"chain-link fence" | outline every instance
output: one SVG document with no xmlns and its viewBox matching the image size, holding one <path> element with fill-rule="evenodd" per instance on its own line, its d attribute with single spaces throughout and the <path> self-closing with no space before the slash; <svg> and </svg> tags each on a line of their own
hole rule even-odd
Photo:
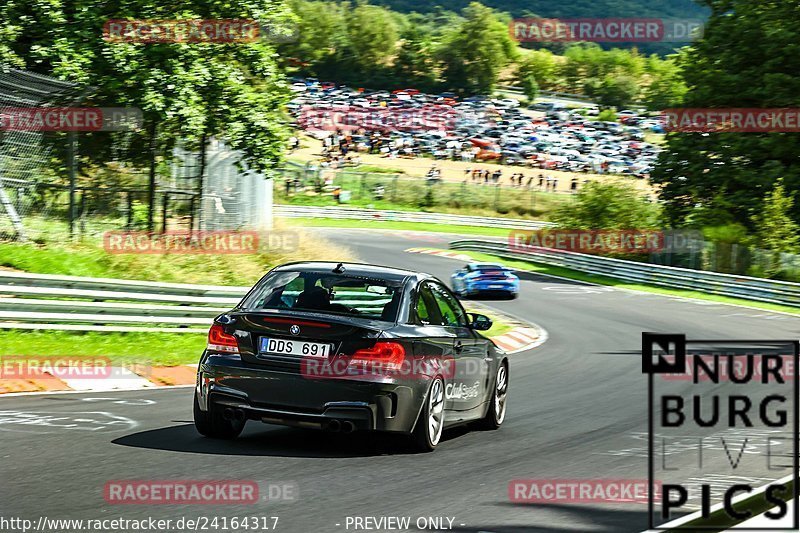
<svg viewBox="0 0 800 533">
<path fill-rule="evenodd" d="M 67 234 L 77 239 L 99 235 L 108 230 L 182 231 L 209 229 L 269 228 L 271 224 L 271 183 L 262 175 L 248 170 L 241 154 L 212 139 L 207 145 L 205 169 L 200 163 L 201 157 L 197 151 L 175 148 L 157 137 L 158 127 L 145 129 L 141 127 L 108 128 L 105 120 L 100 128 L 79 130 L 61 127 L 19 127 L 12 120 L 45 110 L 51 114 L 60 109 L 62 116 L 77 110 L 92 110 L 92 90 L 37 74 L 15 70 L 0 71 L 0 240 L 64 241 Z"/>
</svg>

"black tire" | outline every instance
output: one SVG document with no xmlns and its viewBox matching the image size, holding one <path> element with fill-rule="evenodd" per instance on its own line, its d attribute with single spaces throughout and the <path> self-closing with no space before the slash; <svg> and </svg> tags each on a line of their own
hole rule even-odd
<svg viewBox="0 0 800 533">
<path fill-rule="evenodd" d="M 246 421 L 227 420 L 223 417 L 222 410 L 211 399 L 208 411 L 202 411 L 199 406 L 196 392 L 195 391 L 193 405 L 194 423 L 197 430 L 201 435 L 211 438 L 228 440 L 234 439 L 240 435 L 244 428 Z"/>
<path fill-rule="evenodd" d="M 482 429 L 495 430 L 499 429 L 505 418 L 507 407 L 508 385 L 508 363 L 504 359 L 500 364 L 493 385 L 493 391 L 489 406 L 485 417 L 478 422 L 477 426 Z M 502 394 L 501 401 L 497 400 Z"/>
<path fill-rule="evenodd" d="M 434 450 L 440 441 L 444 425 L 444 415 L 445 387 L 444 380 L 440 377 L 436 377 L 431 383 L 423 405 L 411 436 L 415 449 L 421 452 L 430 452 Z M 432 410 L 439 413 L 439 425 L 438 429 L 429 431 Z"/>
</svg>

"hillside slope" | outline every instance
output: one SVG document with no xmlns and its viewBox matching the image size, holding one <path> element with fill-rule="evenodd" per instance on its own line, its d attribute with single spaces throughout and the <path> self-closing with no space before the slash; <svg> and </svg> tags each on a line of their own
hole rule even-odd
<svg viewBox="0 0 800 533">
<path fill-rule="evenodd" d="M 559 0 L 483 0 L 482 3 L 499 10 L 508 12 L 515 16 L 528 16 L 533 14 L 545 17 L 575 18 L 588 17 L 604 18 L 623 17 L 640 18 L 653 17 L 686 18 L 704 18 L 707 11 L 704 7 L 692 0 L 574 0 L 567 2 Z M 423 0 L 372 0 L 372 3 L 386 6 L 401 12 L 431 12 L 439 8 L 451 11 L 459 11 L 468 5 L 471 0 L 437 0 L 433 1 Z"/>
</svg>

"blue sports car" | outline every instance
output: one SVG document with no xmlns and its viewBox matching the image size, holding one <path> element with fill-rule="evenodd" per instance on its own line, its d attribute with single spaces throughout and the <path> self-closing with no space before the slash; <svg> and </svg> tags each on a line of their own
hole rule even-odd
<svg viewBox="0 0 800 533">
<path fill-rule="evenodd" d="M 498 264 L 482 263 L 470 263 L 455 272 L 451 277 L 451 284 L 454 291 L 459 297 L 466 297 L 482 295 L 496 295 L 516 298 L 519 293 L 519 279 L 511 269 Z"/>
</svg>

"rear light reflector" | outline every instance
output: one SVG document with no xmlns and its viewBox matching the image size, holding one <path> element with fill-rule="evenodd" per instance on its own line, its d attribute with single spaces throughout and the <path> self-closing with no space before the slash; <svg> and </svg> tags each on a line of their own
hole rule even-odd
<svg viewBox="0 0 800 533">
<path fill-rule="evenodd" d="M 350 366 L 361 365 L 372 365 L 379 366 L 388 370 L 395 370 L 400 369 L 405 360 L 405 349 L 403 345 L 396 342 L 378 341 L 370 348 L 360 349 L 354 352 L 350 359 Z"/>
<path fill-rule="evenodd" d="M 208 340 L 207 349 L 214 351 L 228 353 L 239 354 L 239 350 L 238 343 L 235 336 L 225 333 L 222 325 L 214 324 L 210 329 L 208 335 Z"/>
</svg>

